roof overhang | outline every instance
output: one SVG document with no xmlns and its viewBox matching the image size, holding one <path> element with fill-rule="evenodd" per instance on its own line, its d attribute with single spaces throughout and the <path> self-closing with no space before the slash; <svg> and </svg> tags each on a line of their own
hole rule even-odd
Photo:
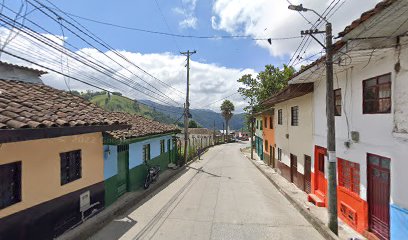
<svg viewBox="0 0 408 240">
<path fill-rule="evenodd" d="M 314 91 L 314 83 L 301 83 L 299 84 L 291 84 L 281 91 L 264 101 L 263 101 L 262 105 L 268 107 L 272 107 L 276 104 L 295 98 L 303 96 Z"/>
<path fill-rule="evenodd" d="M 116 130 L 125 129 L 131 127 L 128 125 L 93 125 L 89 126 L 64 127 L 44 128 L 31 128 L 9 129 L 0 129 L 0 143 L 5 143 L 26 141 L 33 140 L 52 138 L 75 135 L 97 132 L 111 131 Z"/>
</svg>

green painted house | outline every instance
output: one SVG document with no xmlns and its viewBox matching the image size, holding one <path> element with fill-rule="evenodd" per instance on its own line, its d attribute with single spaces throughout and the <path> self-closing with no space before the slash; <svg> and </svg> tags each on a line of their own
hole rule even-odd
<svg viewBox="0 0 408 240">
<path fill-rule="evenodd" d="M 139 116 L 118 112 L 112 114 L 125 120 L 131 127 L 130 129 L 107 132 L 104 135 L 104 168 L 105 190 L 105 206 L 108 206 L 114 202 L 126 192 L 138 190 L 143 187 L 144 180 L 147 174 L 147 165 L 160 165 L 162 171 L 168 168 L 169 163 L 175 163 L 176 159 L 176 146 L 174 136 L 179 130 L 174 126 L 164 124 Z"/>
</svg>

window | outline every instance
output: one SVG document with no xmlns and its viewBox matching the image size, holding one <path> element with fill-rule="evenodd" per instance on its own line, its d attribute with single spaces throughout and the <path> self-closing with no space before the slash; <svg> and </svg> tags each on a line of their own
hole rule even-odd
<svg viewBox="0 0 408 240">
<path fill-rule="evenodd" d="M 267 128 L 267 117 L 265 117 L 264 120 L 264 127 Z"/>
<path fill-rule="evenodd" d="M 281 161 L 282 161 L 282 149 L 278 148 L 278 152 L 277 150 L 278 154 L 277 153 L 278 156 L 278 160 Z"/>
<path fill-rule="evenodd" d="M 270 124 L 270 129 L 273 129 L 273 117 L 272 115 L 269 119 L 270 121 L 269 126 Z"/>
<path fill-rule="evenodd" d="M 268 152 L 268 140 L 265 140 L 265 151 Z"/>
<path fill-rule="evenodd" d="M 12 205 L 21 201 L 21 162 L 16 162 L 0 165 L 0 209 L 2 209 Z"/>
<path fill-rule="evenodd" d="M 264 129 L 263 128 L 263 124 L 261 119 L 260 121 L 260 130 Z"/>
<path fill-rule="evenodd" d="M 298 106 L 293 106 L 295 107 L 291 107 L 291 125 L 294 126 L 298 126 Z"/>
<path fill-rule="evenodd" d="M 258 120 L 256 120 L 256 129 L 260 128 L 258 126 Z"/>
<path fill-rule="evenodd" d="M 74 151 L 60 153 L 61 171 L 61 185 L 64 185 L 81 178 L 82 177 L 81 154 L 81 150 L 76 150 Z"/>
<path fill-rule="evenodd" d="M 278 124 L 281 125 L 282 125 L 282 109 L 279 109 L 278 112 Z"/>
<path fill-rule="evenodd" d="M 358 163 L 354 163 L 343 159 L 338 159 L 338 172 L 339 170 L 338 178 L 339 186 L 343 187 L 354 193 L 359 194 L 360 192 L 360 167 Z"/>
<path fill-rule="evenodd" d="M 387 74 L 377 77 L 373 78 L 363 81 L 363 114 L 384 113 L 391 113 L 391 74 Z"/>
<path fill-rule="evenodd" d="M 165 140 L 160 140 L 160 152 L 161 154 L 165 152 Z"/>
<path fill-rule="evenodd" d="M 334 111 L 335 116 L 341 116 L 342 104 L 342 102 L 341 89 L 338 89 L 334 90 L 334 102 L 335 106 Z"/>
<path fill-rule="evenodd" d="M 143 159 L 145 162 L 149 160 L 150 160 L 150 144 L 145 144 L 147 145 L 143 145 Z"/>
</svg>

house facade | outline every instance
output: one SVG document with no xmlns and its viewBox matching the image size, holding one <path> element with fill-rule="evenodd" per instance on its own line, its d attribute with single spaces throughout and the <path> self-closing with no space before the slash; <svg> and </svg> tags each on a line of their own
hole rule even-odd
<svg viewBox="0 0 408 240">
<path fill-rule="evenodd" d="M 104 208 L 103 147 L 102 132 L 123 129 L 128 127 L 122 120 L 109 117 L 103 110 L 79 97 L 44 85 L 11 80 L 0 80 L 0 233 L 1 239 L 29 239 L 33 238 L 44 239 L 52 239 Z"/>
<path fill-rule="evenodd" d="M 408 85 L 405 80 L 408 76 L 407 68 L 408 64 L 408 40 L 405 34 L 408 30 L 408 26 L 399 14 L 408 9 L 408 3 L 404 1 L 383 1 L 373 9 L 364 14 L 339 34 L 341 39 L 335 46 L 334 85 L 336 137 L 337 174 L 338 184 L 338 212 L 341 219 L 356 230 L 368 236 L 373 235 L 380 239 L 408 239 L 408 193 L 403 185 L 408 182 L 408 176 L 405 172 L 408 166 L 406 159 L 408 155 L 408 128 L 407 119 Z M 327 207 L 327 169 L 328 163 L 326 155 L 327 128 L 326 119 L 326 86 L 324 74 L 324 57 L 304 68 L 291 79 L 290 84 L 314 82 L 313 103 L 313 121 L 312 192 L 309 196 L 309 200 Z"/>
<path fill-rule="evenodd" d="M 264 160 L 263 151 L 263 119 L 261 114 L 259 112 L 256 116 L 255 114 L 255 151 L 261 160 Z"/>
<path fill-rule="evenodd" d="M 274 121 L 275 149 L 276 167 L 278 172 L 289 181 L 294 183 L 300 189 L 307 192 L 311 192 L 311 167 L 312 145 L 313 139 L 312 135 L 313 111 L 312 105 L 313 93 L 313 83 L 305 83 L 303 84 L 293 84 L 289 86 L 265 101 L 264 106 L 269 107 L 273 106 L 274 110 Z"/>
<path fill-rule="evenodd" d="M 274 108 L 263 110 L 261 115 L 263 120 L 263 129 L 262 133 L 263 137 L 263 155 L 265 163 L 272 167 L 274 169 L 276 165 L 275 160 L 275 144 L 274 123 Z"/>
<path fill-rule="evenodd" d="M 176 127 L 164 124 L 139 116 L 118 112 L 111 114 L 115 117 L 123 119 L 131 125 L 130 129 L 113 131 L 107 132 L 104 136 L 104 169 L 105 195 L 105 206 L 107 207 L 117 200 L 121 196 L 127 192 L 134 191 L 142 188 L 147 174 L 148 166 L 152 166 L 159 165 L 162 171 L 166 170 L 170 164 L 175 164 L 177 150 L 174 136 L 178 131 Z"/>
</svg>

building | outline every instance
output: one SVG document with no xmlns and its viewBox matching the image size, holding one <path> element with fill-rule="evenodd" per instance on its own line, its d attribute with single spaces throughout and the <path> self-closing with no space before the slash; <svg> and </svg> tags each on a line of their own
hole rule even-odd
<svg viewBox="0 0 408 240">
<path fill-rule="evenodd" d="M 19 81 L 28 82 L 32 83 L 43 84 L 42 80 L 41 80 L 40 76 L 47 73 L 47 72 L 41 70 L 13 64 L 1 61 L 0 62 L 0 79 L 14 80 Z"/>
<path fill-rule="evenodd" d="M 262 115 L 259 113 L 258 112 L 255 116 L 255 150 L 257 154 L 261 160 L 264 160 L 263 153 L 263 124 Z"/>
<path fill-rule="evenodd" d="M 109 131 L 104 134 L 104 171 L 105 193 L 105 205 L 108 206 L 114 202 L 126 192 L 138 190 L 143 186 L 147 172 L 148 166 L 160 165 L 162 171 L 168 168 L 168 164 L 175 164 L 177 148 L 174 137 L 179 130 L 174 126 L 163 124 L 143 117 L 124 113 L 117 112 L 110 114 L 115 118 L 121 118 L 132 126 L 128 129 Z"/>
<path fill-rule="evenodd" d="M 274 107 L 274 123 L 274 149 L 271 145 L 270 147 L 276 158 L 276 167 L 278 172 L 289 181 L 294 183 L 298 188 L 310 193 L 311 189 L 311 161 L 313 142 L 312 130 L 313 120 L 313 110 L 312 106 L 313 94 L 313 83 L 304 83 L 300 84 L 293 84 L 284 89 L 263 102 L 264 106 Z M 267 126 L 268 125 L 264 125 L 264 133 Z"/>
<path fill-rule="evenodd" d="M 406 80 L 408 76 L 408 39 L 406 35 L 408 25 L 404 14 L 408 11 L 408 2 L 403 0 L 386 0 L 381 2 L 373 9 L 365 13 L 339 34 L 340 40 L 335 44 L 334 71 L 334 78 L 336 150 L 338 171 L 338 209 L 339 217 L 359 232 L 368 236 L 372 234 L 381 239 L 408 239 L 408 192 L 405 185 L 408 181 L 407 169 L 408 143 L 408 85 Z M 326 143 L 327 133 L 325 96 L 326 92 L 324 57 L 301 70 L 290 80 L 291 84 L 310 82 L 314 83 L 313 102 L 313 138 L 314 152 L 312 158 L 312 193 L 308 199 L 327 207 L 327 170 Z"/>
<path fill-rule="evenodd" d="M 263 143 L 263 155 L 265 163 L 274 168 L 276 167 L 275 161 L 275 144 L 274 123 L 274 109 L 272 108 L 266 108 L 268 109 L 262 111 L 261 114 L 263 125 L 262 135 Z"/>
<path fill-rule="evenodd" d="M 105 192 L 103 172 L 103 141 L 102 132 L 123 129 L 128 127 L 123 120 L 110 117 L 103 110 L 79 97 L 44 85 L 12 80 L 0 80 L 0 233 L 1 239 L 52 239 L 74 226 L 80 223 L 86 218 L 103 209 Z M 38 70 L 33 70 L 33 74 L 37 74 Z"/>
</svg>

